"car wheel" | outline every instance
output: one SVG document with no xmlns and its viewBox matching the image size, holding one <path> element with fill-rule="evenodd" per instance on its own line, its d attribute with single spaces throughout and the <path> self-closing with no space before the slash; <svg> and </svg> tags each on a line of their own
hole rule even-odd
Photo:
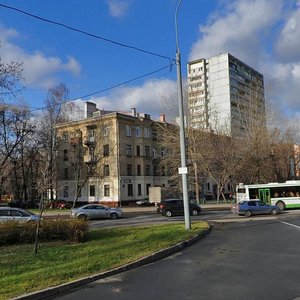
<svg viewBox="0 0 300 300">
<path fill-rule="evenodd" d="M 247 217 L 250 217 L 252 214 L 250 210 L 247 210 L 245 213 L 246 218 Z"/>
<path fill-rule="evenodd" d="M 80 215 L 79 214 L 78 219 L 86 221 L 87 220 L 87 216 L 85 215 Z"/>
<path fill-rule="evenodd" d="M 118 217 L 117 213 L 111 213 L 110 215 L 110 219 L 114 220 L 118 218 Z"/>
<path fill-rule="evenodd" d="M 199 215 L 198 214 L 198 211 L 195 209 L 192 210 L 192 215 L 195 216 Z"/>
<path fill-rule="evenodd" d="M 172 212 L 169 210 L 168 209 L 165 213 L 165 214 L 167 217 L 171 217 L 172 216 Z"/>
<path fill-rule="evenodd" d="M 272 209 L 270 213 L 272 215 L 276 215 L 277 214 L 277 210 L 276 209 Z"/>
<path fill-rule="evenodd" d="M 276 206 L 280 209 L 278 210 L 283 211 L 285 208 L 285 204 L 284 203 L 280 201 L 281 202 L 276 203 Z"/>
</svg>

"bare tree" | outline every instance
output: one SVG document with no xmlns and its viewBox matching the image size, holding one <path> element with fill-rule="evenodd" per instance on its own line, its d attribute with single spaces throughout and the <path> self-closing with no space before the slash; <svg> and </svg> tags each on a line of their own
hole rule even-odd
<svg viewBox="0 0 300 300">
<path fill-rule="evenodd" d="M 20 152 L 21 152 L 26 139 L 33 131 L 33 126 L 29 119 L 29 115 L 28 110 L 11 106 L 4 105 L 0 105 L 0 166 L 1 170 L 0 177 L 0 193 L 3 192 L 4 184 L 11 177 L 13 173 L 22 168 L 22 163 L 20 160 Z"/>
<path fill-rule="evenodd" d="M 40 141 L 44 149 L 47 153 L 47 161 L 49 161 L 48 168 L 48 185 L 50 193 L 49 197 L 52 202 L 54 198 L 54 192 L 56 184 L 56 170 L 55 168 L 57 144 L 56 143 L 57 139 L 55 126 L 59 123 L 63 122 L 68 120 L 68 116 L 65 113 L 64 104 L 68 98 L 68 90 L 65 85 L 59 84 L 57 87 L 49 89 L 46 102 L 47 108 L 40 117 L 40 122 L 39 126 L 40 134 Z"/>
</svg>

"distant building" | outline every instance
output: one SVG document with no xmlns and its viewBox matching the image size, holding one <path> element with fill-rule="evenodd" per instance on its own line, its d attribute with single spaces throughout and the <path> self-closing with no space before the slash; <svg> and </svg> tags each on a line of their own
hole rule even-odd
<svg viewBox="0 0 300 300">
<path fill-rule="evenodd" d="M 190 122 L 192 127 L 213 130 L 217 132 L 225 130 L 230 136 L 245 136 L 247 130 L 253 126 L 265 126 L 265 111 L 264 84 L 263 75 L 228 53 L 224 53 L 207 59 L 202 58 L 188 63 L 188 92 L 190 116 Z"/>
<path fill-rule="evenodd" d="M 129 113 L 98 110 L 94 103 L 87 102 L 85 108 L 85 118 L 79 121 L 73 121 L 57 125 L 58 148 L 57 169 L 58 184 L 57 199 L 72 201 L 78 196 L 78 203 L 95 202 L 115 206 L 125 204 L 138 200 L 149 198 L 149 188 L 153 186 L 167 186 L 167 166 L 162 165 L 161 158 L 164 152 L 158 142 L 160 124 L 168 126 L 162 114 L 159 121 L 152 120 L 148 114 L 137 113 L 135 108 Z"/>
</svg>

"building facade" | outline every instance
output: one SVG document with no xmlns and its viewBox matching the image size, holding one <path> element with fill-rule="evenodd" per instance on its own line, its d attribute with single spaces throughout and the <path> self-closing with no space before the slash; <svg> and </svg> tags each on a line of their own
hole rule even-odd
<svg viewBox="0 0 300 300">
<path fill-rule="evenodd" d="M 138 113 L 133 108 L 131 113 L 126 113 L 98 110 L 95 104 L 87 102 L 85 108 L 86 119 L 64 123 L 57 126 L 58 145 L 57 164 L 58 181 L 57 198 L 71 202 L 76 198 L 80 203 L 95 202 L 115 206 L 124 205 L 142 199 L 147 199 L 149 195 L 149 188 L 153 186 L 167 186 L 167 168 L 162 163 L 163 151 L 159 143 L 159 129 L 162 124 L 167 124 L 163 116 L 157 121 L 151 120 L 150 115 Z"/>
<path fill-rule="evenodd" d="M 265 111 L 264 84 L 263 75 L 228 53 L 226 53 L 206 59 L 202 58 L 188 63 L 187 67 L 188 75 L 188 92 L 191 127 L 213 130 L 217 133 L 221 131 L 225 132 L 232 136 L 245 136 L 247 130 L 253 126 L 265 126 Z"/>
</svg>

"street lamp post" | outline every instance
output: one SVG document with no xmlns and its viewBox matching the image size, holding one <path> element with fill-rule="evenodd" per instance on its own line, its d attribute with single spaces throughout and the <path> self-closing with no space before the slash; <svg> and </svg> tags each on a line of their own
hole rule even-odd
<svg viewBox="0 0 300 300">
<path fill-rule="evenodd" d="M 176 43 L 176 54 L 177 76 L 177 90 L 178 96 L 179 114 L 180 136 L 180 141 L 181 163 L 181 168 L 179 168 L 179 172 L 182 176 L 182 181 L 183 197 L 184 207 L 185 227 L 186 231 L 191 229 L 191 225 L 189 209 L 189 204 L 187 184 L 187 172 L 186 155 L 185 140 L 184 119 L 183 96 L 182 84 L 181 65 L 181 59 L 179 46 L 178 35 L 178 26 L 177 22 L 178 10 L 182 1 L 180 0 L 177 5 L 175 16 L 175 21 Z"/>
</svg>

